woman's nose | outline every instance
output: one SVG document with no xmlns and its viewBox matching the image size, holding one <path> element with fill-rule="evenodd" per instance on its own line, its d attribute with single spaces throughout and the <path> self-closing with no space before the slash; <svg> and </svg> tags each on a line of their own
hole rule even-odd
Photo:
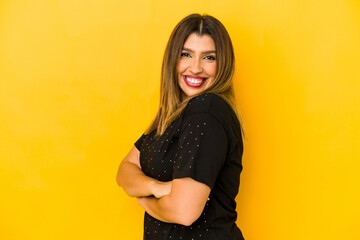
<svg viewBox="0 0 360 240">
<path fill-rule="evenodd" d="M 191 63 L 190 67 L 190 71 L 194 74 L 198 74 L 202 72 L 201 60 L 196 58 L 195 57 Z"/>
</svg>

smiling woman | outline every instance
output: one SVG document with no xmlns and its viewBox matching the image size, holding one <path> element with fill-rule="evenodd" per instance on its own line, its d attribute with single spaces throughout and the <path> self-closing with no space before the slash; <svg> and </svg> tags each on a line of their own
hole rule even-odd
<svg viewBox="0 0 360 240">
<path fill-rule="evenodd" d="M 182 50 L 181 57 L 178 63 L 177 70 L 179 79 L 178 83 L 183 93 L 187 96 L 192 96 L 201 92 L 209 87 L 213 82 L 215 77 L 216 71 L 216 55 L 215 44 L 212 38 L 208 35 L 199 36 L 198 34 L 192 33 L 187 39 Z"/>
<path fill-rule="evenodd" d="M 216 18 L 206 15 L 193 14 L 186 17 L 176 26 L 171 35 L 165 51 L 162 69 L 160 105 L 155 119 L 121 163 L 118 171 L 117 182 L 130 197 L 137 197 L 138 203 L 145 209 L 144 230 L 144 240 L 166 239 L 243 240 L 242 234 L 235 222 L 237 218 L 235 198 L 238 192 L 242 167 L 243 144 L 241 127 L 236 108 L 232 80 L 234 69 L 234 55 L 231 40 L 225 28 Z"/>
</svg>

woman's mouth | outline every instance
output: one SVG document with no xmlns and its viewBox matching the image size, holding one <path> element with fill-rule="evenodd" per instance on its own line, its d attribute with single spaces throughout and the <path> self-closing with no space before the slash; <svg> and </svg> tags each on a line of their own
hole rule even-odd
<svg viewBox="0 0 360 240">
<path fill-rule="evenodd" d="M 202 77 L 198 76 L 184 75 L 183 74 L 183 78 L 186 84 L 191 87 L 199 87 L 201 86 L 206 82 L 207 78 Z"/>
</svg>

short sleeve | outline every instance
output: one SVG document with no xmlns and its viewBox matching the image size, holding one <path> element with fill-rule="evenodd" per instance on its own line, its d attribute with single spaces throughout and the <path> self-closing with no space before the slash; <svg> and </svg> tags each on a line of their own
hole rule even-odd
<svg viewBox="0 0 360 240">
<path fill-rule="evenodd" d="M 144 133 L 134 144 L 136 148 L 140 151 L 141 147 L 146 136 Z"/>
<path fill-rule="evenodd" d="M 217 177 L 226 159 L 228 148 L 228 137 L 226 131 L 220 122 L 213 116 L 209 113 L 203 112 L 201 113 L 194 113 L 187 116 L 183 121 L 178 141 L 178 148 L 175 159 L 173 174 L 173 179 L 180 178 L 189 177 L 199 182 L 206 184 L 212 189 L 215 183 Z"/>
</svg>

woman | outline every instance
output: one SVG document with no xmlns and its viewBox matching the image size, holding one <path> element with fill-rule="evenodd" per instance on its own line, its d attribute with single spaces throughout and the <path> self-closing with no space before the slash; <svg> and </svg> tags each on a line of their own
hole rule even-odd
<svg viewBox="0 0 360 240">
<path fill-rule="evenodd" d="M 231 40 L 224 26 L 216 18 L 206 15 L 192 14 L 180 21 L 173 31 L 168 42 L 163 59 L 159 110 L 153 122 L 144 134 L 137 141 L 120 165 L 117 177 L 117 182 L 129 196 L 137 198 L 140 205 L 145 209 L 144 228 L 144 239 L 182 239 L 187 240 L 196 239 L 215 240 L 244 239 L 239 228 L 235 224 L 237 216 L 235 198 L 238 192 L 243 147 L 240 124 L 237 115 L 232 80 L 234 69 L 234 55 Z"/>
</svg>

